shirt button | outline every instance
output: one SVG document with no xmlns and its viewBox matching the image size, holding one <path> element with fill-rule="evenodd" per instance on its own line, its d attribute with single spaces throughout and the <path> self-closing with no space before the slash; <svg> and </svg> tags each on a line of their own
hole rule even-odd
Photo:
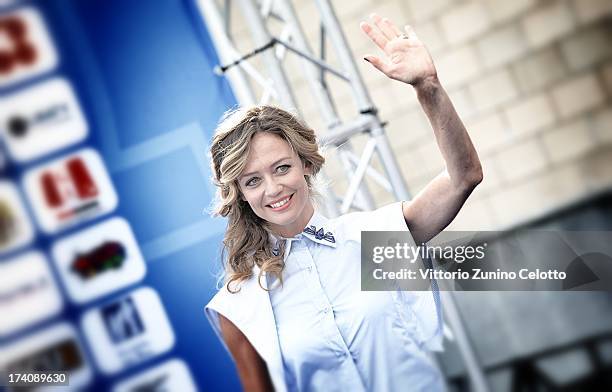
<svg viewBox="0 0 612 392">
<path fill-rule="evenodd" d="M 330 307 L 327 306 L 323 308 L 323 312 L 326 313 L 328 313 L 330 311 Z"/>
</svg>

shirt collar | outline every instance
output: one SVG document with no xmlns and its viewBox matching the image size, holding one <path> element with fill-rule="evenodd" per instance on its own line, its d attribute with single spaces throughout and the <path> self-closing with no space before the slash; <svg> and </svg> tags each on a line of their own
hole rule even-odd
<svg viewBox="0 0 612 392">
<path fill-rule="evenodd" d="M 285 238 L 286 242 L 285 251 L 285 259 L 290 251 L 292 241 L 303 237 L 320 244 L 336 248 L 336 230 L 332 226 L 330 220 L 319 213 L 315 210 L 311 218 L 302 233 L 298 234 L 294 237 L 289 238 Z M 270 242 L 273 247 L 272 250 L 273 254 L 278 251 L 277 243 L 281 239 L 270 233 Z"/>
<path fill-rule="evenodd" d="M 336 230 L 331 225 L 329 219 L 320 214 L 315 210 L 313 215 L 303 231 L 303 236 L 311 240 L 320 244 L 336 248 Z"/>
</svg>

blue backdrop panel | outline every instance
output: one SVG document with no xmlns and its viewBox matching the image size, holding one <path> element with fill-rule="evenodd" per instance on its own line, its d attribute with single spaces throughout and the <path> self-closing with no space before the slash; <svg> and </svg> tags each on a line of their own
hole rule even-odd
<svg viewBox="0 0 612 392">
<path fill-rule="evenodd" d="M 131 220 L 139 223 L 135 229 L 140 240 L 146 242 L 162 237 L 167 234 L 202 220 L 203 202 L 209 198 L 209 190 L 206 186 L 190 148 L 184 147 L 119 172 L 114 177 L 116 187 L 121 196 L 122 209 L 129 213 Z"/>
<path fill-rule="evenodd" d="M 217 58 L 200 16 L 191 0 L 123 1 L 96 0 L 69 2 L 58 0 L 33 2 L 33 6 L 42 12 L 60 54 L 60 66 L 56 73 L 68 79 L 75 89 L 90 127 L 90 136 L 86 143 L 102 154 L 119 196 L 119 207 L 115 214 L 126 218 L 131 224 L 147 262 L 148 271 L 143 284 L 153 287 L 160 295 L 177 337 L 176 345 L 171 352 L 112 378 L 96 377 L 96 389 L 105 390 L 116 381 L 172 357 L 185 359 L 201 390 L 239 390 L 239 384 L 231 361 L 204 317 L 203 306 L 214 293 L 214 270 L 219 261 L 219 246 L 225 222 L 207 215 L 214 194 L 207 155 L 207 146 L 217 121 L 224 111 L 236 103 L 228 84 L 211 72 Z M 76 322 L 84 309 L 69 306 L 63 317 Z M 46 245 L 44 236 L 40 244 Z"/>
</svg>

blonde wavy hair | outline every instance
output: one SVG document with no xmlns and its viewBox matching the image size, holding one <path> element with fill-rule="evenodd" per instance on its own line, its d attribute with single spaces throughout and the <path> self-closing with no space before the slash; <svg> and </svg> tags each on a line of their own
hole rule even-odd
<svg viewBox="0 0 612 392">
<path fill-rule="evenodd" d="M 275 257 L 269 243 L 270 224 L 255 214 L 247 202 L 242 199 L 238 181 L 246 166 L 252 137 L 259 132 L 265 132 L 277 135 L 286 141 L 301 160 L 305 167 L 310 168 L 313 177 L 319 172 L 325 160 L 318 148 L 315 132 L 291 113 L 274 106 L 262 105 L 231 110 L 224 115 L 217 127 L 210 150 L 214 182 L 217 187 L 217 201 L 214 211 L 214 215 L 228 217 L 227 229 L 223 240 L 224 284 L 231 293 L 238 293 L 240 283 L 253 277 L 253 268 L 256 264 L 260 269 L 258 283 L 263 289 L 267 290 L 261 283 L 261 277 L 264 272 L 276 277 L 282 286 L 284 241 L 281 241 L 281 249 Z M 314 178 L 306 174 L 305 178 L 311 200 L 315 198 Z M 229 287 L 234 283 L 238 286 L 235 290 Z"/>
</svg>

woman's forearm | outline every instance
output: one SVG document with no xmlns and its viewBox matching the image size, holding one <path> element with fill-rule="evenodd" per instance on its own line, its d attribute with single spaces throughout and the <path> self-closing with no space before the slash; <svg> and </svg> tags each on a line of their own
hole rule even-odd
<svg viewBox="0 0 612 392">
<path fill-rule="evenodd" d="M 436 140 L 446 165 L 447 171 L 453 185 L 459 188 L 474 188 L 482 179 L 482 170 L 478 155 L 463 124 L 444 89 L 436 77 L 430 77 L 413 86 L 417 93 L 418 99 L 432 126 Z"/>
</svg>

